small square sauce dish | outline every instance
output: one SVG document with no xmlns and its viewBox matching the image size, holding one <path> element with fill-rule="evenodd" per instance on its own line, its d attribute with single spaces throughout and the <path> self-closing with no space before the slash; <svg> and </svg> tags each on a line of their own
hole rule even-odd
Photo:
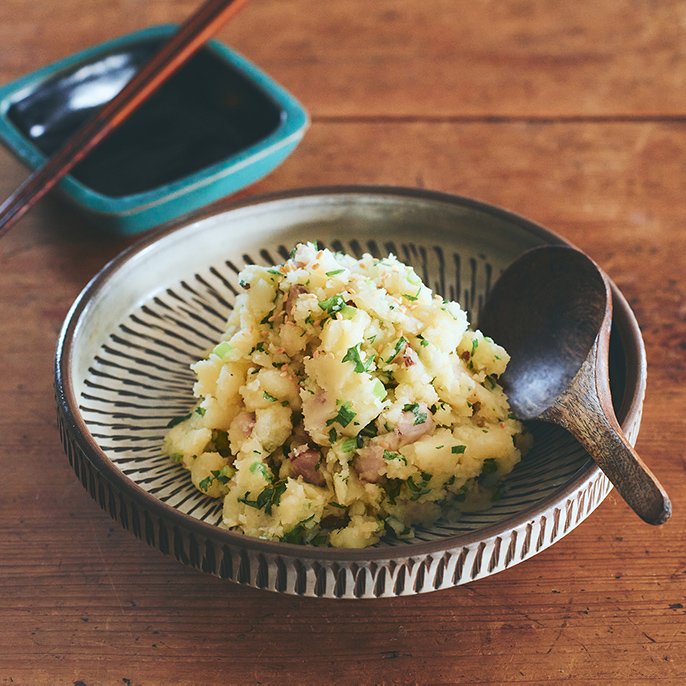
<svg viewBox="0 0 686 686">
<path fill-rule="evenodd" d="M 248 60 L 215 39 L 204 47 L 123 123 L 86 156 L 57 186 L 63 197 L 86 212 L 96 227 L 118 233 L 133 234 L 172 220 L 236 192 L 269 174 L 297 147 L 310 122 L 302 105 L 286 90 Z M 91 115 L 113 98 L 177 27 L 171 24 L 151 27 L 92 47 L 24 76 L 0 88 L 0 141 L 31 170 L 42 164 Z"/>
</svg>

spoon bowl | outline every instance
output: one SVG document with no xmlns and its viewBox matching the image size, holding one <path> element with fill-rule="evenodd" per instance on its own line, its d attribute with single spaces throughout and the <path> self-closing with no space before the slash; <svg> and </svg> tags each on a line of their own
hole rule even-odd
<svg viewBox="0 0 686 686">
<path fill-rule="evenodd" d="M 632 509 L 646 522 L 660 525 L 671 516 L 671 503 L 663 488 L 642 461 L 624 435 L 613 411 L 609 380 L 608 357 L 612 310 L 612 296 L 608 280 L 594 262 L 582 253 L 569 247 L 547 246 L 528 251 L 506 269 L 492 290 L 481 312 L 479 323 L 481 330 L 507 349 L 512 359 L 502 379 L 513 412 L 523 421 L 540 420 L 556 424 L 568 430 L 586 449 Z"/>
</svg>

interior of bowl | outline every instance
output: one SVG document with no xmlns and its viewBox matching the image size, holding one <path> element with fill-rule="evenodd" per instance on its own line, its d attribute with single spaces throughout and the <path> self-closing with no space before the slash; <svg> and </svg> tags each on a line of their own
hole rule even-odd
<svg viewBox="0 0 686 686">
<path fill-rule="evenodd" d="M 186 471 L 161 453 L 161 445 L 169 419 L 186 413 L 194 403 L 192 392 L 194 377 L 189 367 L 217 342 L 240 288 L 238 274 L 246 264 L 272 265 L 284 261 L 295 242 L 308 240 L 358 256 L 367 251 L 376 257 L 392 253 L 415 268 L 426 284 L 444 297 L 459 301 L 474 323 L 488 291 L 502 270 L 522 252 L 539 245 L 563 241 L 514 216 L 464 200 L 419 192 L 339 192 L 280 197 L 248 204 L 169 232 L 148 241 L 105 269 L 95 280 L 76 309 L 68 354 L 72 398 L 94 445 L 117 472 L 155 499 L 192 518 L 211 524 L 221 523 L 221 504 L 195 490 Z M 505 523 L 523 515 L 596 469 L 582 448 L 569 435 L 553 426 L 533 425 L 535 447 L 508 478 L 503 496 L 486 511 L 464 515 L 458 521 L 439 521 L 434 527 L 418 529 L 414 540 L 383 540 L 378 547 L 405 546 L 458 536 Z M 639 390 L 625 363 L 623 338 L 615 336 L 613 351 L 613 384 L 629 408 Z"/>
</svg>

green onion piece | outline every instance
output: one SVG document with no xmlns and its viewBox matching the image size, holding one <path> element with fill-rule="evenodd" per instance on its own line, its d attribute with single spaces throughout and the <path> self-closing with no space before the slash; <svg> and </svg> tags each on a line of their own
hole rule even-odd
<svg viewBox="0 0 686 686">
<path fill-rule="evenodd" d="M 462 454 L 466 451 L 466 446 L 464 445 L 456 445 L 451 448 L 451 453 L 456 454 Z"/>
<path fill-rule="evenodd" d="M 325 272 L 326 276 L 334 276 L 341 273 L 345 271 L 344 267 L 340 269 L 338 269 Z"/>
<path fill-rule="evenodd" d="M 347 453 L 356 451 L 357 445 L 357 437 L 347 438 L 341 442 L 341 447 L 343 451 Z"/>
<path fill-rule="evenodd" d="M 216 355 L 221 359 L 226 359 L 232 349 L 231 344 L 227 341 L 223 341 L 215 346 L 211 353 Z"/>
</svg>

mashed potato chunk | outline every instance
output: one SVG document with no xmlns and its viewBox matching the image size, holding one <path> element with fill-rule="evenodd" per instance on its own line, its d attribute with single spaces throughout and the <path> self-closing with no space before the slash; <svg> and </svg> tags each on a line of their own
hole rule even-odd
<svg viewBox="0 0 686 686">
<path fill-rule="evenodd" d="M 209 497 L 223 498 L 223 525 L 263 539 L 354 548 L 376 544 L 382 536 L 413 537 L 413 526 L 486 506 L 499 494 L 500 482 L 520 460 L 527 439 L 522 424 L 510 414 L 507 399 L 498 381 L 510 358 L 504 349 L 478 331 L 470 330 L 466 314 L 457 303 L 445 301 L 424 285 L 413 269 L 390 255 L 380 260 L 366 254 L 360 260 L 307 243 L 298 245 L 284 264 L 268 268 L 254 265 L 244 268 L 239 277 L 245 292 L 238 296 L 221 341 L 195 365 L 197 407 L 186 417 L 174 421 L 165 439 L 164 452 L 190 472 L 193 485 Z"/>
</svg>

